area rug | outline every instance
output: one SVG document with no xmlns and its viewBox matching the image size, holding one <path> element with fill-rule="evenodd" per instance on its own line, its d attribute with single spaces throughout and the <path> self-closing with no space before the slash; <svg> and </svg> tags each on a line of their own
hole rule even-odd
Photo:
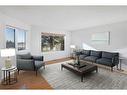
<svg viewBox="0 0 127 95">
<path fill-rule="evenodd" d="M 81 77 L 77 75 L 72 72 L 69 71 L 65 69 L 61 71 L 61 64 L 66 63 L 68 62 L 60 62 L 62 63 L 50 64 L 52 65 L 47 65 L 45 71 L 44 69 L 40 69 L 40 72 L 41 74 L 48 82 L 53 88 L 54 89 L 127 89 L 127 75 L 121 74 L 116 72 L 112 72 L 109 70 L 103 68 L 99 68 L 99 69 L 98 73 L 94 72 L 91 73 L 86 76 L 85 77 L 83 82 L 81 82 L 80 78 Z"/>
</svg>

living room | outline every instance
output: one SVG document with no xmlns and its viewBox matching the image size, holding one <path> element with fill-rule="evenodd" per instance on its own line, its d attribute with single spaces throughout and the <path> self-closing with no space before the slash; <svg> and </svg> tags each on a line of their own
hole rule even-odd
<svg viewBox="0 0 127 95">
<path fill-rule="evenodd" d="M 1 52 L 0 61 L 0 81 L 1 79 L 0 89 L 73 89 L 125 89 L 127 88 L 126 84 L 127 84 L 126 80 L 127 72 L 127 43 L 126 38 L 127 32 L 127 6 L 0 6 L 0 48 Z M 97 73 L 93 72 L 90 74 L 81 76 L 81 81 L 79 76 L 78 76 L 69 69 L 71 71 L 65 70 L 69 68 L 61 64 L 73 63 L 73 61 L 81 61 L 77 53 L 81 53 L 84 50 L 90 50 L 89 57 L 92 51 L 96 56 L 100 51 L 99 56 L 101 56 L 97 59 L 101 58 L 105 52 L 111 55 L 118 53 L 118 58 L 114 61 L 118 61 L 111 66 L 107 65 L 99 65 L 94 62 L 87 64 L 95 65 L 93 71 L 98 69 Z M 39 59 L 45 67 L 42 66 L 37 68 L 37 70 L 24 70 L 23 67 L 29 67 L 28 63 L 22 62 L 18 62 L 18 56 L 20 55 L 29 54 L 33 56 L 32 62 Z M 16 81 L 13 85 L 5 79 L 5 84 L 2 84 L 3 78 L 11 76 L 2 72 L 7 71 L 12 67 L 7 68 L 3 68 L 10 65 L 11 60 L 11 66 L 15 66 L 14 75 L 16 72 Z M 27 64 L 21 68 L 17 63 Z M 13 48 L 14 51 L 8 51 L 8 48 Z M 77 73 L 81 74 L 78 69 Z M 111 59 L 109 55 L 107 59 Z M 65 69 L 61 70 L 61 67 Z M 24 59 L 27 60 L 26 56 Z M 9 45 L 9 40 L 11 42 Z M 38 65 L 40 66 L 40 61 Z M 33 72 L 36 71 L 36 74 Z"/>
</svg>

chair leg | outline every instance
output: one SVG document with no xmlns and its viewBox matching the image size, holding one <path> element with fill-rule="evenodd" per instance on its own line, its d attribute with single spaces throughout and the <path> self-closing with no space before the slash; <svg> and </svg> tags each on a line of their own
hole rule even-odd
<svg viewBox="0 0 127 95">
<path fill-rule="evenodd" d="M 36 77 L 37 75 L 37 69 L 36 71 Z"/>
<path fill-rule="evenodd" d="M 118 63 L 117 65 L 117 71 L 118 69 Z"/>
<path fill-rule="evenodd" d="M 45 68 L 45 62 L 43 66 L 44 66 L 44 70 Z"/>
</svg>

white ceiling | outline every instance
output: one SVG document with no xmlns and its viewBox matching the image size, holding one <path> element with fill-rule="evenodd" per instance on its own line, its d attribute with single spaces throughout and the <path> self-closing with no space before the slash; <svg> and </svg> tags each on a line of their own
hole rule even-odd
<svg viewBox="0 0 127 95">
<path fill-rule="evenodd" d="M 29 24 L 33 25 L 46 27 L 56 29 L 69 31 L 74 30 L 90 27 L 91 27 L 99 25 L 111 23 L 127 20 L 127 6 L 0 6 L 0 12 L 1 12 L 9 16 L 13 17 L 22 21 Z"/>
</svg>

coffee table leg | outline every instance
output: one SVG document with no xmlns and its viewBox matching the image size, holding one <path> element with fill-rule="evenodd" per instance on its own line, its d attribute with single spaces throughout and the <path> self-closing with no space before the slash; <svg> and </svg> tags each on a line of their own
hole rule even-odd
<svg viewBox="0 0 127 95">
<path fill-rule="evenodd" d="M 81 75 L 81 82 L 83 82 L 83 75 Z"/>
</svg>

